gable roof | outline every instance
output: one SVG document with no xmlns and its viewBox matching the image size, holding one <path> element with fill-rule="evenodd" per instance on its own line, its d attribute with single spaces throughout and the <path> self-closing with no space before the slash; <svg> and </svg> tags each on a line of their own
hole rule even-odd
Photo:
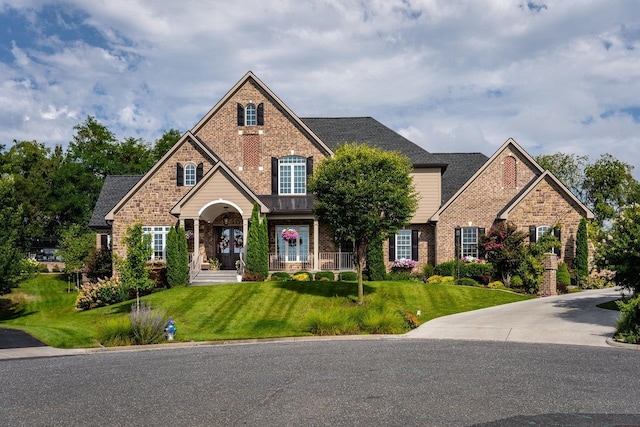
<svg viewBox="0 0 640 427">
<path fill-rule="evenodd" d="M 433 153 L 439 158 L 448 165 L 441 179 L 441 186 L 442 198 L 441 203 L 446 203 L 469 179 L 479 169 L 484 165 L 488 158 L 487 156 L 481 153 Z"/>
<path fill-rule="evenodd" d="M 509 138 L 475 173 L 447 200 L 429 220 L 430 221 L 437 222 L 441 213 L 445 211 L 457 197 L 465 191 L 477 177 L 481 175 L 489 166 L 496 159 L 510 146 L 529 162 L 538 170 L 539 174 L 541 174 L 545 171 L 513 138 Z"/>
<path fill-rule="evenodd" d="M 285 114 L 298 126 L 328 155 L 332 154 L 332 150 L 292 111 L 289 107 L 256 76 L 250 70 L 226 93 L 220 101 L 209 110 L 205 115 L 191 130 L 192 134 L 197 134 L 200 130 L 222 106 L 224 106 L 233 95 L 243 86 L 248 82 L 252 82 L 268 95 L 274 102 L 280 106 Z"/>
<path fill-rule="evenodd" d="M 562 182 L 549 171 L 545 169 L 545 172 L 532 182 L 508 205 L 497 215 L 499 219 L 507 220 L 509 215 L 518 205 L 521 202 L 538 186 L 538 184 L 546 179 L 550 179 L 553 183 L 559 187 L 561 192 L 562 192 L 571 200 L 583 210 L 584 214 L 587 219 L 593 219 L 594 215 L 592 211 L 583 204 Z"/>
<path fill-rule="evenodd" d="M 92 216 L 89 222 L 89 227 L 93 229 L 106 228 L 111 228 L 105 219 L 106 214 L 129 192 L 142 177 L 142 175 L 108 175 L 105 179 L 100 193 L 93 211 Z"/>
<path fill-rule="evenodd" d="M 262 212 L 269 212 L 269 209 L 258 197 L 222 160 L 218 160 L 218 162 L 204 175 L 200 181 L 171 208 L 170 213 L 174 215 L 179 215 L 182 206 L 198 193 L 198 192 L 217 172 L 221 170 L 225 172 L 253 201 L 258 203 L 261 206 Z"/>
<path fill-rule="evenodd" d="M 108 221 L 113 219 L 115 214 L 139 189 L 143 185 L 153 176 L 157 170 L 169 160 L 180 147 L 189 141 L 191 141 L 202 150 L 206 157 L 208 157 L 212 164 L 215 164 L 219 160 L 211 149 L 199 138 L 198 138 L 189 131 L 187 131 L 165 154 L 162 158 L 155 163 L 152 167 L 120 200 L 120 201 L 107 212 L 104 218 Z"/>
<path fill-rule="evenodd" d="M 371 117 L 343 117 L 341 118 L 302 118 L 301 120 L 334 152 L 340 145 L 347 142 L 366 142 L 371 145 L 387 151 L 397 151 L 407 156 L 414 165 L 426 165 L 440 167 L 447 167 L 440 159 Z"/>
</svg>

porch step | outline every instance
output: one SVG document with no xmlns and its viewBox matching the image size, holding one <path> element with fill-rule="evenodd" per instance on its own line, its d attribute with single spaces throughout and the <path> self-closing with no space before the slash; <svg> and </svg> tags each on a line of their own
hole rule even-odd
<svg viewBox="0 0 640 427">
<path fill-rule="evenodd" d="M 229 283 L 237 283 L 236 270 L 201 270 L 195 278 L 188 284 L 191 286 L 197 286 L 218 284 Z"/>
</svg>

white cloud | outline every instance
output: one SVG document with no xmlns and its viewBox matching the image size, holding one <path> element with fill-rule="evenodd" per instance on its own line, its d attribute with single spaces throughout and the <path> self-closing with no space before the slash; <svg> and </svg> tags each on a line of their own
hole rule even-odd
<svg viewBox="0 0 640 427">
<path fill-rule="evenodd" d="M 104 2 L 78 0 L 0 0 L 0 25 L 4 16 L 24 17 L 24 28 L 8 27 L 13 39 L 4 56 L 0 52 L 0 141 L 35 139 L 48 143 L 65 143 L 73 137 L 73 126 L 89 115 L 97 116 L 122 139 L 132 136 L 152 141 L 171 126 L 185 131 L 193 126 L 247 70 L 252 70 L 301 117 L 372 116 L 432 151 L 481 151 L 489 155 L 509 137 L 514 137 L 533 154 L 569 151 L 596 157 L 607 151 L 639 167 L 640 117 L 631 117 L 640 89 L 640 10 L 629 3 L 612 3 L 601 0 L 537 1 L 532 7 L 525 1 L 378 0 L 358 3 L 335 0 L 295 1 L 249 1 L 238 3 L 119 0 Z"/>
</svg>

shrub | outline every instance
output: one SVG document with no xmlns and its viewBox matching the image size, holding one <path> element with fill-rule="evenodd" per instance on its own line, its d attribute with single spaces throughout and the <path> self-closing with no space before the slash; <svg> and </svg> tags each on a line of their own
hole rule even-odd
<svg viewBox="0 0 640 427">
<path fill-rule="evenodd" d="M 617 302 L 618 306 L 620 309 L 620 317 L 617 322 L 616 335 L 616 340 L 632 344 L 640 344 L 640 296 L 636 296 L 636 297 L 627 301 L 621 300 Z"/>
<path fill-rule="evenodd" d="M 131 311 L 129 316 L 131 324 L 132 336 L 134 344 L 144 345 L 158 343 L 164 340 L 164 313 L 159 310 L 152 310 L 151 305 L 143 302 L 139 307 L 134 304 L 131 307 Z"/>
<path fill-rule="evenodd" d="M 46 264 L 42 263 L 40 263 L 37 268 L 37 272 L 40 273 L 49 273 L 49 270 Z"/>
<path fill-rule="evenodd" d="M 112 251 L 107 249 L 98 250 L 93 247 L 86 264 L 87 272 L 87 276 L 91 282 L 97 282 L 98 279 L 103 279 L 111 277 L 113 273 L 112 268 Z"/>
<path fill-rule="evenodd" d="M 466 277 L 456 280 L 455 283 L 456 285 L 465 286 L 473 286 L 478 287 L 483 286 L 475 280 L 467 277 Z"/>
<path fill-rule="evenodd" d="M 585 276 L 580 282 L 580 287 L 583 289 L 601 289 L 607 287 L 614 286 L 608 279 L 604 277 L 594 276 Z"/>
<path fill-rule="evenodd" d="M 320 271 L 315 274 L 315 280 L 318 281 L 334 281 L 335 279 L 335 274 L 331 271 Z"/>
<path fill-rule="evenodd" d="M 420 324 L 419 320 L 418 320 L 417 316 L 410 312 L 405 312 L 403 315 L 404 320 L 409 329 L 413 329 L 417 328 Z"/>
<path fill-rule="evenodd" d="M 386 307 L 382 307 L 380 310 L 371 309 L 366 312 L 362 319 L 362 327 L 363 331 L 373 334 L 393 334 L 403 332 L 405 329 L 405 320 L 396 312 Z"/>
<path fill-rule="evenodd" d="M 357 273 L 352 271 L 344 271 L 339 274 L 339 280 L 342 281 L 356 281 L 357 279 Z"/>
<path fill-rule="evenodd" d="M 309 313 L 305 319 L 308 331 L 316 335 L 325 336 L 329 335 L 356 334 L 360 331 L 359 323 L 357 319 L 358 312 L 351 312 L 337 309 L 320 310 Z"/>
<path fill-rule="evenodd" d="M 270 281 L 287 281 L 291 280 L 291 276 L 289 273 L 285 272 L 275 272 L 271 274 Z"/>
<path fill-rule="evenodd" d="M 97 339 L 100 344 L 104 346 L 128 346 L 132 344 L 132 329 L 130 320 L 125 317 L 119 317 L 121 318 L 110 319 L 98 327 L 97 332 Z"/>
<path fill-rule="evenodd" d="M 571 285 L 571 278 L 567 265 L 564 263 L 560 263 L 559 262 L 558 267 L 556 274 L 556 281 L 557 285 L 564 285 L 565 287 Z"/>
<path fill-rule="evenodd" d="M 500 281 L 494 281 L 489 283 L 488 283 L 487 287 L 491 289 L 506 289 L 505 285 Z"/>
<path fill-rule="evenodd" d="M 433 265 L 429 264 L 424 264 L 422 267 L 422 273 L 425 278 L 428 279 L 435 274 L 435 268 Z"/>
<path fill-rule="evenodd" d="M 575 273 L 578 283 L 580 283 L 587 277 L 589 272 L 588 261 L 588 237 L 587 222 L 585 218 L 581 218 L 576 235 L 576 252 L 574 261 Z"/>
<path fill-rule="evenodd" d="M 393 271 L 386 274 L 386 280 L 393 281 L 403 281 L 412 280 L 413 278 L 412 274 L 410 272 L 406 271 Z"/>
<path fill-rule="evenodd" d="M 292 280 L 297 281 L 312 281 L 313 279 L 313 274 L 309 272 L 305 271 L 301 271 L 296 273 L 292 276 Z"/>
<path fill-rule="evenodd" d="M 456 261 L 454 260 L 450 260 L 437 265 L 435 268 L 435 274 L 442 276 L 451 276 L 455 277 L 457 272 L 456 265 Z"/>
<path fill-rule="evenodd" d="M 510 283 L 511 287 L 515 287 L 518 288 L 523 286 L 523 282 L 521 278 L 522 277 L 515 275 L 517 276 L 512 276 Z"/>
<path fill-rule="evenodd" d="M 264 276 L 263 278 L 262 273 L 252 273 L 254 272 L 245 271 L 242 277 L 242 281 L 245 282 L 263 282 L 264 280 Z"/>
<path fill-rule="evenodd" d="M 60 269 L 58 265 L 58 264 L 54 264 L 52 268 L 52 272 L 57 273 L 61 272 L 60 271 Z"/>
<path fill-rule="evenodd" d="M 76 308 L 80 310 L 85 310 L 108 305 L 117 303 L 127 299 L 127 293 L 120 282 L 116 279 L 99 280 L 97 283 L 87 283 L 81 286 L 79 293 L 76 299 Z"/>
<path fill-rule="evenodd" d="M 386 266 L 384 260 L 382 240 L 378 238 L 373 240 L 368 246 L 367 251 L 366 273 L 368 277 L 368 280 L 375 281 L 380 281 L 385 280 L 386 274 Z"/>
<path fill-rule="evenodd" d="M 427 279 L 427 283 L 438 283 L 442 282 L 442 276 L 438 275 L 432 275 Z"/>
</svg>

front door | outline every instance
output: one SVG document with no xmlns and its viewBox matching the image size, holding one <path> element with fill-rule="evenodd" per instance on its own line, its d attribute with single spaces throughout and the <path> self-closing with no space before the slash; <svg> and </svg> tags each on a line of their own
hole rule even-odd
<svg viewBox="0 0 640 427">
<path fill-rule="evenodd" d="M 243 247 L 243 231 L 242 227 L 226 226 L 217 227 L 217 246 L 216 248 L 218 256 L 221 262 L 221 269 L 226 270 L 232 270 L 236 269 L 236 263 L 240 258 L 240 254 Z"/>
</svg>

